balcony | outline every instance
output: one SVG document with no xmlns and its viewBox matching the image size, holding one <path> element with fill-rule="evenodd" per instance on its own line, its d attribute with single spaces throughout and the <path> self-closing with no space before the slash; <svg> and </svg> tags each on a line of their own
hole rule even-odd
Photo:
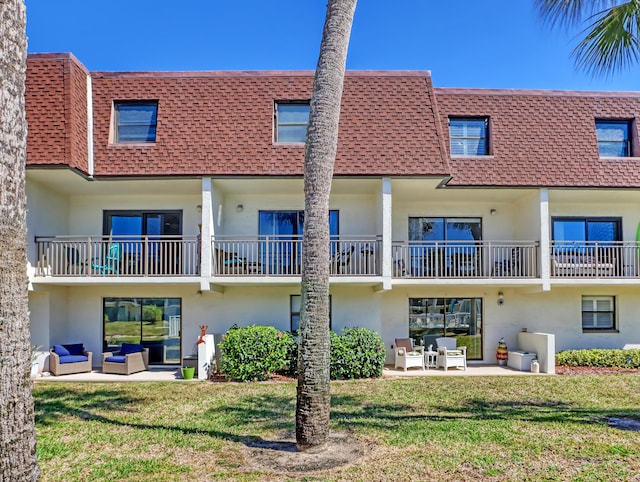
<svg viewBox="0 0 640 482">
<path fill-rule="evenodd" d="M 408 242 L 393 242 L 392 249 L 393 278 L 454 278 L 469 279 L 486 278 L 503 279 L 514 278 L 518 279 L 539 277 L 538 267 L 539 243 L 534 241 L 412 241 Z"/>
<path fill-rule="evenodd" d="M 35 276 L 70 277 L 175 277 L 199 276 L 199 240 L 194 236 L 141 236 L 134 239 L 130 236 L 52 236 L 35 238 L 37 259 L 35 271 Z"/>
<path fill-rule="evenodd" d="M 576 241 L 552 241 L 551 246 L 551 266 L 550 273 L 552 278 L 627 278 L 632 279 L 640 277 L 640 248 L 637 242 L 622 242 L 602 241 L 598 242 Z"/>
<path fill-rule="evenodd" d="M 260 236 L 216 236 L 212 241 L 213 263 L 213 276 L 288 277 L 301 277 L 302 237 L 295 235 L 262 235 Z M 330 251 L 331 255 L 330 272 L 331 276 L 381 276 L 381 236 L 345 236 L 341 235 L 330 241 Z"/>
</svg>

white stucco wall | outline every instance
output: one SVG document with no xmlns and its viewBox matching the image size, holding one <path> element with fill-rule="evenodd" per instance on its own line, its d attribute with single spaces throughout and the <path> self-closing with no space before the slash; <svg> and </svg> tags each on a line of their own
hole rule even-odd
<svg viewBox="0 0 640 482">
<path fill-rule="evenodd" d="M 196 236 L 198 232 L 198 226 L 201 222 L 201 215 L 197 206 L 202 204 L 202 199 L 200 195 L 178 195 L 172 196 L 169 192 L 156 195 L 142 195 L 86 196 L 71 196 L 69 203 L 69 235 L 103 235 L 103 210 L 182 210 L 182 227 L 184 236 Z"/>
<path fill-rule="evenodd" d="M 27 254 L 29 265 L 35 267 L 36 261 L 36 253 L 35 236 L 51 236 L 55 235 L 68 234 L 69 224 L 69 203 L 67 197 L 55 192 L 36 182 L 30 182 L 26 184 L 27 206 Z"/>
</svg>

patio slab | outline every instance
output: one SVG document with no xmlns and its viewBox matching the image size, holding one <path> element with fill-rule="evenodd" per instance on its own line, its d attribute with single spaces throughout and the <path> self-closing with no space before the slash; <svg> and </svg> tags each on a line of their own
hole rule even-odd
<svg viewBox="0 0 640 482">
<path fill-rule="evenodd" d="M 165 382 L 169 381 L 190 382 L 198 382 L 197 378 L 190 380 L 182 380 L 179 367 L 153 367 L 146 371 L 135 373 L 130 375 L 106 374 L 102 373 L 100 369 L 96 369 L 91 372 L 56 376 L 45 373 L 34 378 L 34 382 L 153 382 Z M 445 372 L 442 368 L 437 369 L 433 368 L 426 370 L 415 368 L 408 369 L 405 373 L 402 369 L 395 369 L 392 364 L 384 367 L 382 378 L 445 376 L 504 376 L 547 375 L 545 374 L 535 374 L 525 371 L 521 371 L 505 366 L 482 364 L 469 364 L 467 370 L 451 368 Z"/>
<path fill-rule="evenodd" d="M 468 364 L 467 370 L 455 368 L 450 368 L 446 371 L 442 368 L 432 368 L 425 370 L 412 368 L 405 371 L 393 368 L 393 365 L 386 365 L 383 371 L 383 378 L 439 376 L 504 376 L 547 375 L 545 374 L 533 374 L 528 371 L 520 371 L 507 366 L 503 366 L 487 364 Z"/>
</svg>

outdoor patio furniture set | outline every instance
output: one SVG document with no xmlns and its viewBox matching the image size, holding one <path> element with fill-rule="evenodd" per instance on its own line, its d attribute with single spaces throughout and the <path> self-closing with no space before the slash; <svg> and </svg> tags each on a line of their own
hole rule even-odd
<svg viewBox="0 0 640 482">
<path fill-rule="evenodd" d="M 148 349 L 139 344 L 123 343 L 118 352 L 106 352 L 102 354 L 102 373 L 108 373 L 128 375 L 147 370 L 149 365 L 149 354 Z M 73 344 L 55 345 L 50 349 L 50 372 L 55 376 L 77 373 L 92 372 L 92 352 L 86 351 L 82 343 Z"/>
<path fill-rule="evenodd" d="M 395 368 L 402 368 L 405 372 L 408 368 L 415 367 L 423 369 L 436 368 L 443 368 L 446 372 L 450 366 L 467 370 L 466 353 L 466 346 L 456 346 L 456 338 L 450 337 L 442 337 L 436 339 L 437 348 L 436 352 L 432 350 L 432 345 L 428 346 L 426 352 L 424 346 L 414 346 L 412 338 L 395 339 Z"/>
</svg>

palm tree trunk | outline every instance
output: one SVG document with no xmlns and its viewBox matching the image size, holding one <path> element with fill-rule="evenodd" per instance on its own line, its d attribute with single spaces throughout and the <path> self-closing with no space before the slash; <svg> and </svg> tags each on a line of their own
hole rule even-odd
<svg viewBox="0 0 640 482">
<path fill-rule="evenodd" d="M 0 481 L 19 481 L 38 480 L 39 472 L 35 455 L 36 443 L 34 425 L 34 409 L 31 391 L 32 383 L 30 378 L 31 358 L 28 308 L 26 241 L 25 172 L 27 124 L 25 115 L 26 31 L 25 6 L 23 0 L 5 0 L 0 2 L 0 120 L 0 396 Z"/>
<path fill-rule="evenodd" d="M 304 164 L 305 214 L 303 235 L 302 278 L 302 308 L 301 312 L 296 417 L 296 442 L 299 450 L 320 449 L 325 446 L 329 431 L 330 396 L 329 371 L 330 344 L 329 331 L 329 269 L 330 265 L 329 240 L 329 197 L 337 148 L 339 119 L 347 52 L 351 28 L 357 0 L 329 0 L 315 77 L 311 103 Z"/>
</svg>

